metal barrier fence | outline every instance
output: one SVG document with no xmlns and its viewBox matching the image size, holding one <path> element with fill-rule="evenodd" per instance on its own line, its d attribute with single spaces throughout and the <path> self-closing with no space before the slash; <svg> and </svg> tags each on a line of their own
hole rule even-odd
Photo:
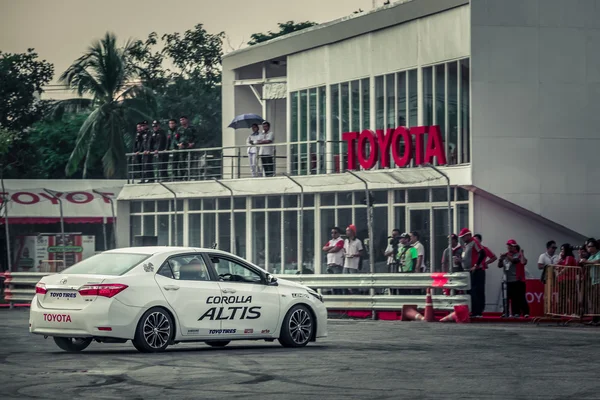
<svg viewBox="0 0 600 400">
<path fill-rule="evenodd" d="M 577 319 L 582 320 L 583 318 L 600 316 L 600 265 L 572 266 L 548 265 L 546 272 L 546 279 L 544 297 L 544 313 L 546 317 L 564 319 L 562 318 Z"/>
<path fill-rule="evenodd" d="M 425 296 L 413 294 L 399 295 L 383 295 L 375 294 L 375 289 L 413 289 L 440 288 L 465 291 L 470 289 L 470 277 L 468 273 L 435 273 L 431 274 L 380 274 L 316 275 L 312 274 L 300 275 L 278 275 L 279 278 L 296 282 L 315 289 L 329 289 L 333 288 L 348 289 L 370 289 L 370 295 L 327 295 L 323 298 L 328 309 L 337 310 L 400 310 L 405 305 L 415 305 L 419 308 L 425 308 Z M 42 277 L 53 274 L 48 272 L 14 272 L 5 274 L 5 300 L 12 304 L 18 302 L 30 302 L 35 294 L 35 286 Z M 433 301 L 435 309 L 442 310 L 451 310 L 457 305 L 470 305 L 470 295 L 433 295 Z"/>
</svg>

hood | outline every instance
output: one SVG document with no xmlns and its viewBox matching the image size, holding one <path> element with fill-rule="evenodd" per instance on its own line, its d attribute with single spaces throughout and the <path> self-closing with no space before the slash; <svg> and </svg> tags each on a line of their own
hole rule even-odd
<svg viewBox="0 0 600 400">
<path fill-rule="evenodd" d="M 292 281 L 277 277 L 277 282 L 279 286 L 291 288 L 295 288 L 307 290 L 314 291 L 314 290 L 308 287 Z"/>
</svg>

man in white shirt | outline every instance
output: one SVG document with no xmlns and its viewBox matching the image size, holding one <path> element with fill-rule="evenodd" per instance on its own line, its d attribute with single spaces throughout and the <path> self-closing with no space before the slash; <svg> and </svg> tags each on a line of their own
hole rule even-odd
<svg viewBox="0 0 600 400">
<path fill-rule="evenodd" d="M 259 148 L 259 156 L 261 160 L 265 176 L 274 176 L 274 146 L 270 145 L 274 142 L 274 134 L 270 130 L 270 123 L 267 121 L 263 121 L 263 132 L 259 135 L 258 139 L 255 143 L 260 145 Z"/>
<path fill-rule="evenodd" d="M 363 247 L 362 243 L 356 236 L 356 228 L 354 225 L 350 225 L 346 230 L 347 239 L 344 242 L 344 263 L 343 274 L 350 274 L 359 273 L 359 267 L 361 254 L 363 251 Z"/>
<path fill-rule="evenodd" d="M 322 250 L 326 253 L 327 259 L 327 272 L 330 274 L 341 274 L 343 270 L 344 260 L 344 240 L 340 237 L 342 232 L 340 228 L 335 227 L 331 229 L 331 239 L 325 245 Z M 332 294 L 343 294 L 343 290 L 338 289 L 334 289 Z"/>
<path fill-rule="evenodd" d="M 419 242 L 420 236 L 417 231 L 412 231 L 410 234 L 410 239 L 411 245 L 417 249 L 418 254 L 418 258 L 415 270 L 423 273 L 427 272 L 427 267 L 425 261 L 425 249 L 423 245 Z"/>
<path fill-rule="evenodd" d="M 556 242 L 552 240 L 547 242 L 546 247 L 546 252 L 541 254 L 538 259 L 538 267 L 541 271 L 548 265 L 556 265 L 559 259 L 558 255 L 555 255 L 557 248 Z"/>
</svg>

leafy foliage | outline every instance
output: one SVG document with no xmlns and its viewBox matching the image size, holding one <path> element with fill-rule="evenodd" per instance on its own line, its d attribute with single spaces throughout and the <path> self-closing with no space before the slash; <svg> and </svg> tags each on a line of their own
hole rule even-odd
<svg viewBox="0 0 600 400">
<path fill-rule="evenodd" d="M 39 100 L 39 95 L 43 92 L 42 87 L 52 80 L 54 73 L 54 66 L 44 60 L 38 60 L 38 54 L 32 49 L 28 49 L 26 53 L 19 54 L 5 53 L 0 52 L 0 126 L 15 131 L 21 131 L 42 118 L 45 104 Z"/>
<path fill-rule="evenodd" d="M 133 132 L 136 119 L 149 119 L 155 108 L 153 93 L 142 85 L 134 83 L 139 79 L 139 70 L 132 60 L 129 53 L 132 44 L 128 42 L 123 47 L 119 47 L 114 33 L 106 33 L 102 39 L 94 42 L 80 58 L 76 60 L 60 77 L 60 81 L 75 91 L 80 96 L 86 96 L 90 98 L 79 98 L 58 102 L 54 112 L 59 115 L 62 111 L 89 105 L 93 110 L 81 126 L 76 143 L 66 167 L 66 175 L 74 175 L 83 161 L 83 178 L 89 177 L 88 171 L 94 159 L 92 155 L 93 151 L 101 151 L 105 178 L 126 177 L 126 141 L 127 131 Z"/>
<path fill-rule="evenodd" d="M 315 22 L 308 21 L 296 23 L 293 21 L 288 21 L 283 23 L 278 23 L 279 31 L 277 32 L 268 31 L 267 33 L 256 33 L 251 35 L 251 39 L 248 43 L 248 45 L 255 45 L 259 43 L 267 41 L 272 39 L 308 28 L 317 25 Z"/>
<path fill-rule="evenodd" d="M 136 63 L 144 86 L 152 89 L 156 95 L 158 119 L 177 118 L 182 115 L 188 116 L 192 124 L 196 126 L 201 142 L 200 147 L 220 146 L 221 140 L 220 130 L 221 126 L 221 96 L 219 84 L 221 80 L 221 61 L 223 46 L 224 33 L 210 34 L 204 29 L 202 24 L 198 24 L 191 30 L 187 30 L 183 35 L 179 33 L 164 34 L 159 41 L 157 32 L 151 33 L 146 40 L 134 42 L 129 50 L 132 60 Z M 164 67 L 170 65 L 171 69 Z"/>
</svg>

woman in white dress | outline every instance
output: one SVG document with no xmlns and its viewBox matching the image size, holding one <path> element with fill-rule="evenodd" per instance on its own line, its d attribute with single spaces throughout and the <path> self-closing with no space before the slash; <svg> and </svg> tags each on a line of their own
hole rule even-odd
<svg viewBox="0 0 600 400">
<path fill-rule="evenodd" d="M 247 138 L 248 150 L 247 148 L 248 157 L 250 165 L 252 177 L 263 176 L 259 166 L 257 162 L 257 148 L 255 143 L 258 139 L 259 133 L 259 128 L 258 124 L 253 124 L 251 128 L 253 133 Z"/>
</svg>

